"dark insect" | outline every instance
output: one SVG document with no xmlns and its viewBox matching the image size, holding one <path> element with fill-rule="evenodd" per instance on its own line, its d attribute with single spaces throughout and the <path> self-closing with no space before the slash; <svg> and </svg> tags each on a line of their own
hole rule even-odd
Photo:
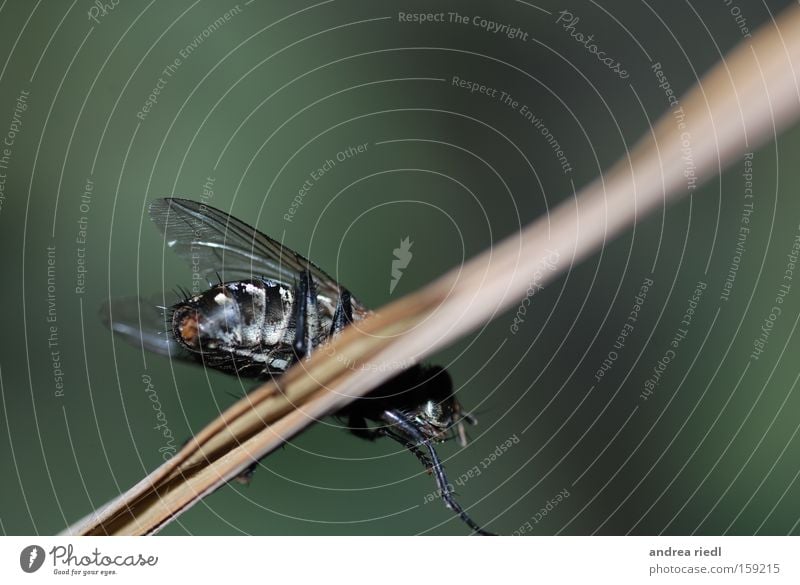
<svg viewBox="0 0 800 585">
<path fill-rule="evenodd" d="M 155 200 L 149 207 L 150 217 L 165 237 L 167 246 L 188 262 L 211 287 L 194 297 L 184 293 L 184 299 L 169 307 L 152 307 L 140 300 L 114 300 L 101 311 L 107 326 L 134 344 L 160 354 L 196 362 L 238 376 L 263 379 L 282 374 L 290 365 L 311 355 L 313 351 L 340 332 L 349 323 L 364 319 L 370 312 L 344 288 L 313 263 L 241 221 L 211 207 L 189 200 L 169 198 Z M 433 475 L 445 504 L 478 534 L 487 535 L 457 503 L 433 443 L 456 437 L 462 446 L 466 444 L 465 423 L 474 424 L 476 420 L 463 410 L 453 393 L 451 378 L 443 368 L 417 365 L 401 372 L 365 397 L 355 401 L 336 414 L 356 436 L 371 440 L 384 436 L 392 438 L 413 453 Z M 239 478 L 247 482 L 256 464 Z"/>
</svg>

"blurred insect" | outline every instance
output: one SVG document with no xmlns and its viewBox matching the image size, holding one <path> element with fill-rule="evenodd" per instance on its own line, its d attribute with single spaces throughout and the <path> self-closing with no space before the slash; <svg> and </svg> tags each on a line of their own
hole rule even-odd
<svg viewBox="0 0 800 585">
<path fill-rule="evenodd" d="M 209 282 L 209 289 L 192 297 L 184 292 L 183 299 L 168 307 L 149 306 L 139 299 L 113 299 L 101 312 L 107 326 L 131 342 L 153 352 L 198 363 L 238 376 L 265 379 L 279 375 L 295 362 L 308 358 L 315 350 L 342 331 L 345 326 L 365 318 L 370 312 L 346 289 L 304 257 L 226 213 L 194 201 L 172 198 L 157 199 L 149 206 L 149 215 L 172 249 Z M 433 443 L 456 437 L 462 446 L 466 444 L 465 423 L 474 424 L 476 420 L 463 410 L 453 393 L 451 378 L 443 368 L 417 365 L 403 371 L 366 396 L 358 399 L 337 413 L 354 435 L 371 440 L 385 436 L 394 439 L 414 454 L 433 475 L 445 504 L 479 535 L 492 534 L 479 527 L 457 503 Z M 257 462 L 238 479 L 248 482 Z"/>
</svg>

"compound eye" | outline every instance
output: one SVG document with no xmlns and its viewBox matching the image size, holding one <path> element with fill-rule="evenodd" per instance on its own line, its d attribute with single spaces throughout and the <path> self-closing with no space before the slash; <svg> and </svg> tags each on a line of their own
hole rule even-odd
<svg viewBox="0 0 800 585">
<path fill-rule="evenodd" d="M 184 344 L 192 348 L 197 348 L 199 344 L 200 327 L 199 322 L 200 318 L 198 312 L 194 309 L 186 307 L 176 311 L 173 320 L 175 331 L 177 335 Z"/>
</svg>

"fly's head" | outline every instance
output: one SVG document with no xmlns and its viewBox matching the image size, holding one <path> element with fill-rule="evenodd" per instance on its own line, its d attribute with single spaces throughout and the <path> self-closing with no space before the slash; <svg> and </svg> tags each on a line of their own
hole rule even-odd
<svg viewBox="0 0 800 585">
<path fill-rule="evenodd" d="M 417 425 L 418 430 L 424 434 L 428 439 L 439 441 L 455 436 L 461 446 L 466 446 L 467 438 L 465 423 L 472 425 L 477 423 L 475 418 L 464 410 L 454 394 L 450 378 L 445 370 L 435 367 L 430 370 L 436 374 L 430 379 L 435 382 L 428 385 L 425 398 L 413 407 L 409 413 Z"/>
<path fill-rule="evenodd" d="M 234 352 L 241 348 L 252 347 L 260 342 L 260 333 L 255 316 L 264 305 L 264 296 L 263 289 L 250 282 L 242 281 L 218 284 L 198 295 L 189 298 L 176 304 L 171 307 L 171 328 L 175 340 L 186 349 L 194 353 Z"/>
</svg>

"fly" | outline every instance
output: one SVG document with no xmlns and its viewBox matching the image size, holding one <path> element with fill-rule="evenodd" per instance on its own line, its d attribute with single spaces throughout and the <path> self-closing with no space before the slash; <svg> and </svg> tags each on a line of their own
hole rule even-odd
<svg viewBox="0 0 800 585">
<path fill-rule="evenodd" d="M 265 380 L 280 374 L 337 335 L 349 324 L 368 317 L 369 311 L 341 285 L 307 259 L 232 216 L 204 204 L 177 198 L 162 198 L 150 203 L 149 216 L 164 236 L 167 244 L 210 284 L 208 289 L 165 308 L 148 306 L 139 300 L 119 299 L 103 309 L 103 317 L 109 327 L 129 341 L 152 352 L 194 362 L 238 376 Z M 444 368 L 418 365 L 409 368 L 336 413 L 355 436 L 370 440 L 388 436 L 412 452 L 434 477 L 445 504 L 477 534 L 491 535 L 475 523 L 457 502 L 433 444 L 454 437 L 463 447 L 466 443 L 465 423 L 475 424 L 476 420 L 463 409 L 454 395 L 450 377 Z M 247 481 L 256 464 L 240 477 Z"/>
</svg>

